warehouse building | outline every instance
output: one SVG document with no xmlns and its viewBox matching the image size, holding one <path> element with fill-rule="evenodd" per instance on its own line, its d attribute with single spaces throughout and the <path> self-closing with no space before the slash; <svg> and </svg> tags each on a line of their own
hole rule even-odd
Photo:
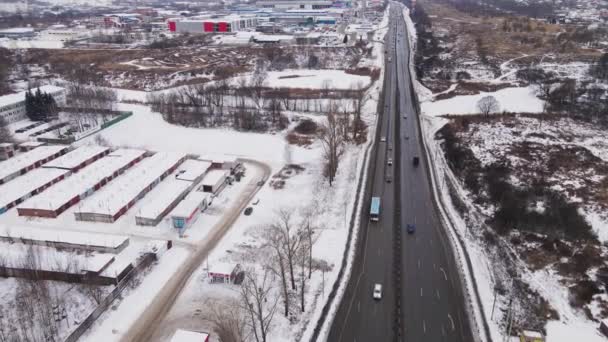
<svg viewBox="0 0 608 342">
<path fill-rule="evenodd" d="M 146 197 L 137 213 L 135 218 L 138 225 L 155 226 L 172 210 L 176 207 L 201 180 L 209 168 L 211 164 L 207 162 L 192 159 L 188 159 L 180 165 L 178 169 L 159 185 Z"/>
<path fill-rule="evenodd" d="M 103 187 L 112 180 L 145 158 L 145 150 L 129 149 L 119 149 L 81 169 L 70 177 L 41 194 L 33 197 L 18 206 L 17 210 L 20 216 L 31 216 L 53 218 L 57 217 L 67 209 L 83 200 Z"/>
<path fill-rule="evenodd" d="M 70 174 L 70 171 L 59 169 L 53 169 L 39 168 L 10 182 L 0 186 L 0 215 L 13 207 L 21 203 L 25 200 L 43 191 L 52 185 L 62 180 Z"/>
<path fill-rule="evenodd" d="M 25 96 L 26 92 L 22 90 L 22 92 L 0 96 L 0 116 L 7 124 L 26 119 L 25 102 Z M 50 85 L 46 85 L 38 88 L 43 93 L 47 93 L 53 96 L 54 99 L 58 106 L 64 106 L 66 102 L 65 88 L 63 88 Z M 32 89 L 34 94 L 38 89 Z"/>
<path fill-rule="evenodd" d="M 331 8 L 333 5 L 333 1 L 319 0 L 263 0 L 255 2 L 258 8 L 281 10 L 306 9 L 322 9 Z"/>
<path fill-rule="evenodd" d="M 49 168 L 59 168 L 69 170 L 73 172 L 76 172 L 95 161 L 110 153 L 110 149 L 106 147 L 91 145 L 85 145 L 74 150 L 43 165 L 42 167 Z"/>
<path fill-rule="evenodd" d="M 168 21 L 168 27 L 170 32 L 185 33 L 227 33 L 240 31 L 251 28 L 255 28 L 257 24 L 257 19 L 253 16 L 242 16 L 232 15 L 218 18 L 196 18 L 172 19 Z"/>
<path fill-rule="evenodd" d="M 178 167 L 185 159 L 185 154 L 158 152 L 150 157 L 143 160 L 136 166 L 117 179 L 106 187 L 83 202 L 75 213 L 76 220 L 88 221 L 105 222 L 111 223 L 115 221 L 129 210 L 137 201 L 141 199 L 167 176 L 175 171 Z"/>
<path fill-rule="evenodd" d="M 176 229 L 180 230 L 180 234 L 194 223 L 200 215 L 200 213 L 208 207 L 208 194 L 197 191 L 193 191 L 170 212 L 169 215 L 172 227 Z"/>
<path fill-rule="evenodd" d="M 15 39 L 26 38 L 30 38 L 35 36 L 35 31 L 33 28 L 29 27 L 20 27 L 16 28 L 0 29 L 0 37 L 3 37 Z"/>
<path fill-rule="evenodd" d="M 35 141 L 27 141 L 18 145 L 18 148 L 20 152 L 25 152 L 30 151 L 38 147 L 46 145 L 46 143 L 45 142 Z"/>
<path fill-rule="evenodd" d="M 17 155 L 9 160 L 0 162 L 0 184 L 3 184 L 15 178 L 41 166 L 45 163 L 54 159 L 64 154 L 68 151 L 69 147 L 65 145 L 52 145 L 48 146 L 42 146 L 21 154 Z"/>
</svg>

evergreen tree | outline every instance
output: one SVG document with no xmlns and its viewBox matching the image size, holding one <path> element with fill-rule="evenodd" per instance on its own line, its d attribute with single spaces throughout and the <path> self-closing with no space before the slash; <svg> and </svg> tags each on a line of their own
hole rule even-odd
<svg viewBox="0 0 608 342">
<path fill-rule="evenodd" d="M 348 40 L 348 36 L 346 35 L 345 34 L 343 41 L 344 44 L 347 44 Z"/>
</svg>

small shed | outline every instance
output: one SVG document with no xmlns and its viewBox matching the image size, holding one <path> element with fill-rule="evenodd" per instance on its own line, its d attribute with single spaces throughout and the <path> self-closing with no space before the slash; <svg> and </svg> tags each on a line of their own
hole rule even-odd
<svg viewBox="0 0 608 342">
<path fill-rule="evenodd" d="M 220 262 L 214 262 L 208 266 L 208 274 L 210 283 L 214 283 L 237 284 L 241 282 L 242 275 L 242 269 L 240 264 L 235 264 Z"/>
<path fill-rule="evenodd" d="M 209 334 L 203 332 L 199 332 L 180 329 L 178 329 L 171 338 L 170 342 L 209 342 Z"/>
<path fill-rule="evenodd" d="M 207 173 L 203 179 L 202 184 L 202 191 L 211 193 L 216 194 L 220 192 L 223 188 L 226 183 L 227 178 L 229 173 L 230 172 L 226 170 L 217 169 L 211 170 Z"/>
</svg>

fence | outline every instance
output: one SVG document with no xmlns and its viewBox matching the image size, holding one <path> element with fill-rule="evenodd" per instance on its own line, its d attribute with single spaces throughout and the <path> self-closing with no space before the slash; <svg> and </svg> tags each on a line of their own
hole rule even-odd
<svg viewBox="0 0 608 342">
<path fill-rule="evenodd" d="M 37 138 L 38 141 L 47 143 L 58 144 L 64 144 L 68 145 L 74 142 L 82 139 L 96 133 L 121 121 L 129 117 L 133 114 L 132 112 L 122 111 L 116 111 L 95 109 L 94 112 L 101 114 L 109 114 L 115 116 L 115 117 L 108 121 L 103 123 L 99 126 L 85 132 L 80 133 L 76 133 L 72 135 L 61 137 L 41 137 Z M 63 107 L 59 110 L 66 112 L 77 113 L 88 110 L 86 109 L 75 108 L 69 107 Z"/>
<path fill-rule="evenodd" d="M 64 342 L 75 342 L 91 327 L 98 317 L 106 311 L 110 307 L 114 300 L 120 296 L 122 292 L 127 286 L 132 279 L 144 269 L 148 267 L 151 263 L 157 260 L 157 257 L 155 253 L 145 253 L 138 265 L 132 268 L 122 279 L 109 295 L 102 300 L 94 311 L 66 338 Z"/>
</svg>

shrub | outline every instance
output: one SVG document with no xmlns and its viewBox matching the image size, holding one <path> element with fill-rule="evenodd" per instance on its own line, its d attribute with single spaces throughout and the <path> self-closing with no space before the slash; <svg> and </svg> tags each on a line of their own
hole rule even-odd
<svg viewBox="0 0 608 342">
<path fill-rule="evenodd" d="M 314 134 L 317 132 L 318 126 L 316 122 L 312 120 L 308 119 L 304 120 L 302 120 L 293 130 L 299 134 L 309 135 Z"/>
</svg>

